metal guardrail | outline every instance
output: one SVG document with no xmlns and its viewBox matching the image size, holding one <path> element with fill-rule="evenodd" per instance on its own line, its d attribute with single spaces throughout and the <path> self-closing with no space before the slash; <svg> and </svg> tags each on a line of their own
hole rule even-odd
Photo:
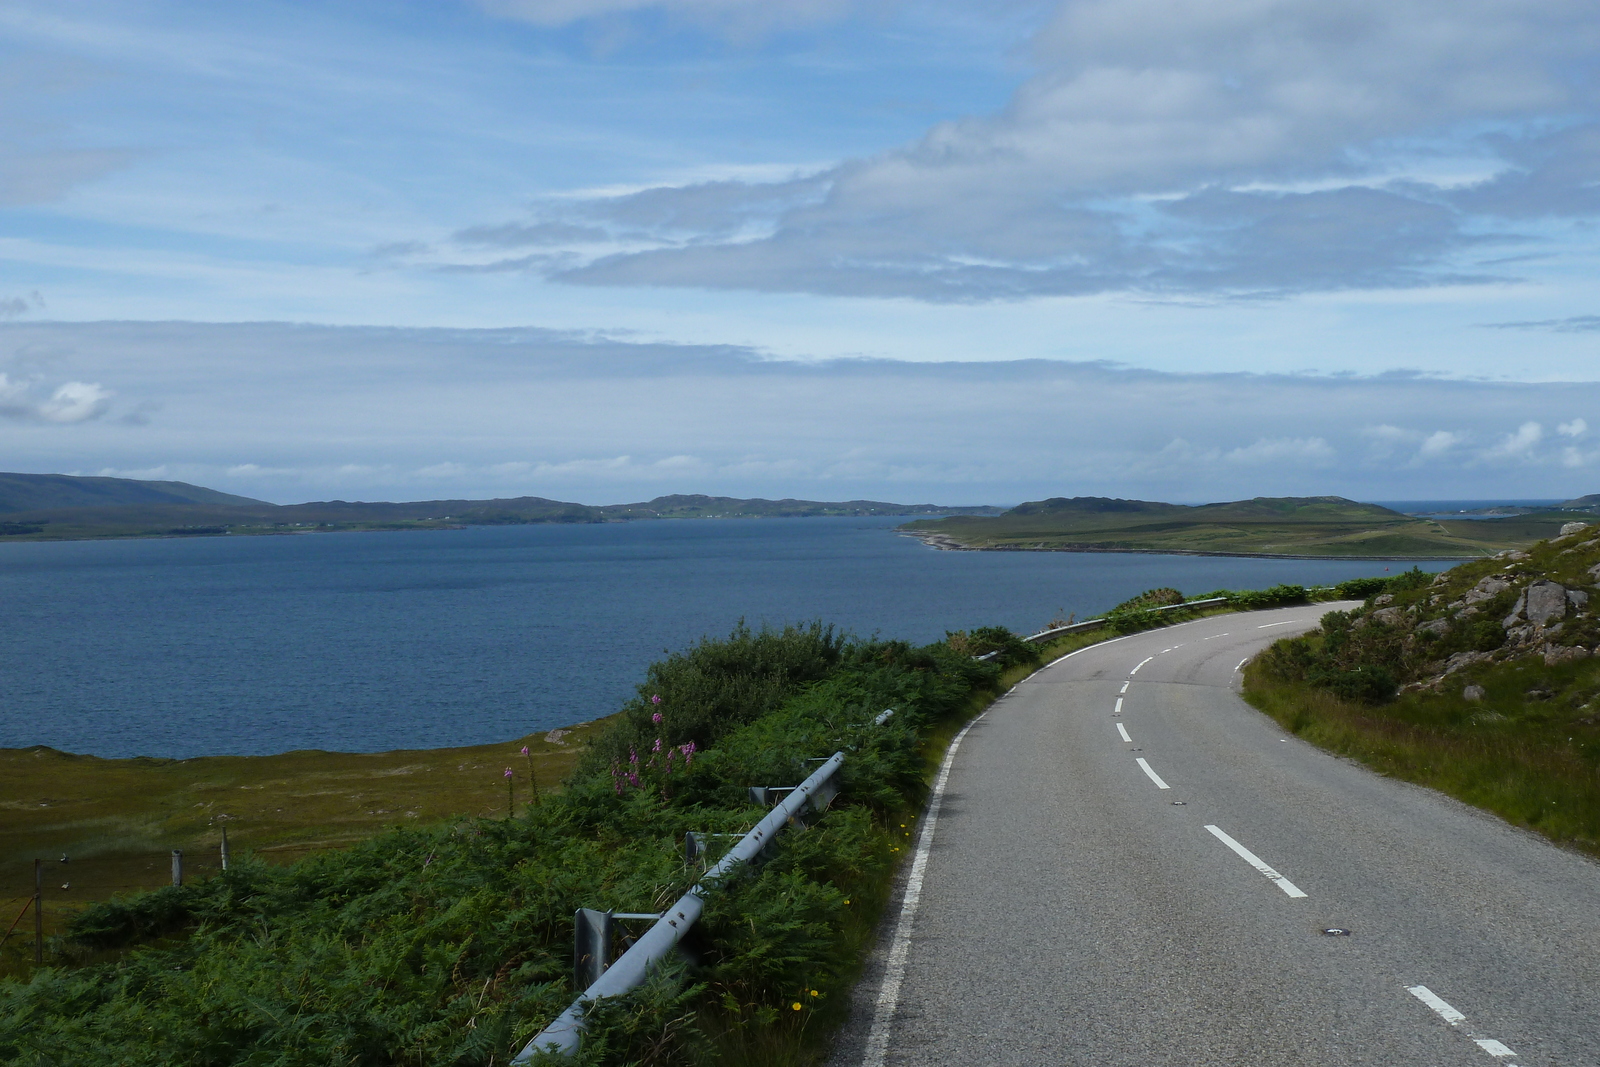
<svg viewBox="0 0 1600 1067">
<path fill-rule="evenodd" d="M 651 968 L 671 953 L 703 911 L 706 893 L 742 863 L 750 861 L 775 839 L 784 826 L 816 798 L 832 797 L 832 780 L 845 759 L 843 752 L 835 752 L 822 766 L 780 801 L 756 827 L 740 839 L 722 860 L 708 871 L 704 879 L 686 893 L 555 1020 L 531 1040 L 513 1060 L 512 1064 L 528 1064 L 539 1051 L 569 1057 L 576 1053 L 582 1033 L 584 1005 L 588 1002 L 625 993 L 643 983 Z"/>
<path fill-rule="evenodd" d="M 1102 617 L 1048 629 L 1021 639 L 1029 643 L 1042 643 L 1066 635 L 1090 630 L 1102 627 L 1108 622 L 1107 618 Z M 1154 612 L 1173 611 L 1227 603 L 1227 597 L 1216 597 L 1147 609 Z M 985 661 L 999 654 L 998 650 L 974 658 Z"/>
</svg>

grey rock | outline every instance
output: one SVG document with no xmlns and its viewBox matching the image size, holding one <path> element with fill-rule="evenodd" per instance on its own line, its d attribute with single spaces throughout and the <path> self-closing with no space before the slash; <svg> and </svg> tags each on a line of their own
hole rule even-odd
<svg viewBox="0 0 1600 1067">
<path fill-rule="evenodd" d="M 1564 617 L 1567 609 L 1567 590 L 1560 584 L 1546 580 L 1533 582 L 1526 590 L 1524 610 L 1527 620 L 1539 626 L 1545 626 L 1552 620 L 1557 620 Z"/>
<path fill-rule="evenodd" d="M 1385 593 L 1377 597 L 1373 602 L 1375 607 L 1381 607 L 1392 603 L 1394 599 L 1394 594 Z"/>
<path fill-rule="evenodd" d="M 1563 537 L 1577 533 L 1590 525 L 1586 522 L 1576 521 L 1563 524 L 1559 531 L 1558 536 Z"/>
<path fill-rule="evenodd" d="M 1512 587 L 1510 581 L 1500 575 L 1491 575 L 1481 580 L 1463 596 L 1463 601 L 1468 604 L 1480 603 L 1487 600 Z"/>
<path fill-rule="evenodd" d="M 1585 592 L 1578 590 L 1568 590 L 1566 594 L 1567 600 L 1575 610 L 1582 611 L 1587 605 L 1590 596 Z"/>
<path fill-rule="evenodd" d="M 1400 625 L 1405 619 L 1404 609 L 1399 606 L 1383 607 L 1371 613 L 1368 617 L 1369 622 L 1381 623 L 1390 626 Z"/>
<path fill-rule="evenodd" d="M 1447 675 L 1471 665 L 1487 660 L 1490 656 L 1486 653 L 1470 651 L 1453 654 L 1445 663 L 1443 674 Z"/>
<path fill-rule="evenodd" d="M 1517 598 L 1510 612 L 1501 623 L 1508 631 L 1515 626 L 1523 615 L 1527 600 L 1527 593 L 1525 589 Z"/>
<path fill-rule="evenodd" d="M 1548 666 L 1553 666 L 1582 659 L 1589 658 L 1592 654 L 1588 649 L 1581 646 L 1566 646 L 1546 645 L 1544 651 L 1544 663 Z"/>
<path fill-rule="evenodd" d="M 1417 633 L 1426 632 L 1438 635 L 1442 635 L 1450 629 L 1450 623 L 1448 619 L 1441 618 L 1420 624 L 1417 628 Z"/>
<path fill-rule="evenodd" d="M 1462 694 L 1463 699 L 1470 702 L 1478 702 L 1482 700 L 1486 694 L 1484 688 L 1478 685 L 1472 684 L 1464 687 Z"/>
<path fill-rule="evenodd" d="M 1600 564 L 1597 564 L 1589 569 L 1588 574 L 1598 583 L 1600 583 Z"/>
</svg>

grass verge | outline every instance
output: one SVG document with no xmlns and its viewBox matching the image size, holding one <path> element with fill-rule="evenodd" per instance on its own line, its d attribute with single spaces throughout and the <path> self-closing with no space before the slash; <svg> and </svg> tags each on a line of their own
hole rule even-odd
<svg viewBox="0 0 1600 1067">
<path fill-rule="evenodd" d="M 1245 699 L 1296 735 L 1336 754 L 1356 759 L 1377 772 L 1432 788 L 1570 847 L 1600 858 L 1600 727 L 1568 708 L 1526 699 L 1528 690 L 1600 689 L 1600 670 L 1590 663 L 1548 667 L 1536 661 L 1507 665 L 1486 679 L 1487 699 L 1470 702 L 1455 694 L 1406 694 L 1379 706 L 1343 700 L 1328 690 L 1275 679 L 1255 660 L 1245 670 Z"/>
</svg>

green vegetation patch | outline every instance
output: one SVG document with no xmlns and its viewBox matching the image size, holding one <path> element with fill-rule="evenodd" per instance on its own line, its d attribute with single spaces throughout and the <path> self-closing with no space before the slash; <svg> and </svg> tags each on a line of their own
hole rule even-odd
<svg viewBox="0 0 1600 1067">
<path fill-rule="evenodd" d="M 213 877 L 85 907 L 50 945 L 51 964 L 23 981 L 0 982 L 0 1060 L 40 1064 L 502 1064 L 576 996 L 570 974 L 575 908 L 659 911 L 702 876 L 682 855 L 684 831 L 740 834 L 762 817 L 745 794 L 747 785 L 796 785 L 821 756 L 843 749 L 842 793 L 830 810 L 783 835 L 764 860 L 713 892 L 682 968 L 596 1012 L 583 1060 L 590 1063 L 810 1063 L 820 1059 L 819 1038 L 839 1020 L 898 860 L 910 846 L 934 743 L 1014 677 L 941 643 L 917 649 L 901 642 L 845 640 L 815 625 L 778 632 L 741 630 L 655 664 L 633 700 L 585 753 L 563 791 L 508 818 L 470 818 L 393 829 L 371 840 L 279 867 L 246 858 Z M 883 727 L 871 723 L 888 706 L 898 710 Z"/>
</svg>

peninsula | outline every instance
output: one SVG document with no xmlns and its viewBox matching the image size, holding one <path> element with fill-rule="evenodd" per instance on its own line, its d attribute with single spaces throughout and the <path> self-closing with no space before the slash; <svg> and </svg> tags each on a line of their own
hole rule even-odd
<svg viewBox="0 0 1600 1067">
<path fill-rule="evenodd" d="M 1566 522 L 1592 520 L 1600 506 L 1600 498 L 1584 497 L 1551 510 L 1493 518 L 1450 520 L 1411 515 L 1337 496 L 1264 498 L 1194 506 L 1099 497 L 1054 498 L 1021 504 L 997 516 L 964 515 L 913 521 L 899 528 L 938 549 L 1160 553 L 1325 558 L 1463 559 L 1489 555 L 1556 535 Z"/>
</svg>

